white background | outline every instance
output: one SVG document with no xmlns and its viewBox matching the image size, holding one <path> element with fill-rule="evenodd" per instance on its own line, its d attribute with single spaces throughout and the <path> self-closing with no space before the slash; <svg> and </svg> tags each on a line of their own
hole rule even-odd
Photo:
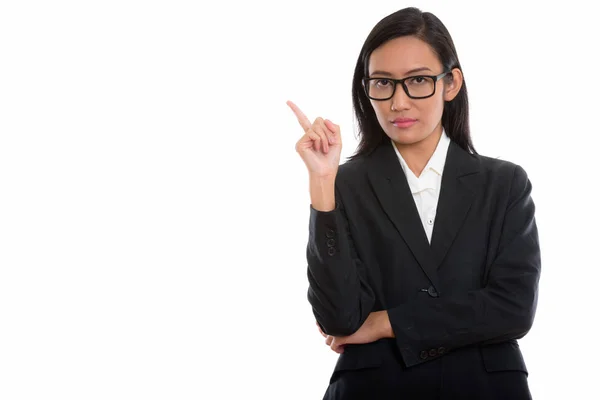
<svg viewBox="0 0 600 400">
<path fill-rule="evenodd" d="M 597 391 L 598 327 L 598 133 L 599 90 L 597 43 L 600 33 L 590 8 L 580 1 L 558 4 L 425 1 L 384 1 L 344 4 L 324 1 L 304 2 L 226 1 L 200 6 L 198 1 L 2 1 L 0 12 L 0 399 L 318 399 L 324 392 L 336 358 L 317 331 L 307 298 L 305 246 L 308 236 L 309 201 L 306 169 L 293 148 L 302 131 L 285 100 L 295 101 L 312 120 L 321 115 L 341 125 L 345 157 L 353 153 L 356 143 L 350 91 L 353 70 L 363 41 L 380 18 L 412 4 L 439 16 L 453 36 L 469 90 L 473 141 L 479 153 L 516 162 L 524 167 L 532 181 L 543 260 L 538 311 L 532 331 L 520 342 L 529 370 L 531 391 L 536 399 L 592 398 Z"/>
</svg>

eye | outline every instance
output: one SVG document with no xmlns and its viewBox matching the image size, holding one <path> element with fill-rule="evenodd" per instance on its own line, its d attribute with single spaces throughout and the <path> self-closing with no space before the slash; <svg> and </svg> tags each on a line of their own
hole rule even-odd
<svg viewBox="0 0 600 400">
<path fill-rule="evenodd" d="M 383 87 L 390 86 L 388 85 L 392 82 L 390 80 L 386 79 L 379 79 L 375 80 L 375 85 L 379 87 Z"/>
<path fill-rule="evenodd" d="M 416 84 L 414 85 L 423 84 L 426 80 L 426 78 L 422 76 L 417 76 L 410 78 L 408 82 L 410 84 Z"/>
</svg>

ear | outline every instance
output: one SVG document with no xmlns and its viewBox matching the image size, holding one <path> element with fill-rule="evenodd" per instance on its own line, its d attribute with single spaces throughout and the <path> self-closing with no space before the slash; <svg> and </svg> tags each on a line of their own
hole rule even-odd
<svg viewBox="0 0 600 400">
<path fill-rule="evenodd" d="M 450 101 L 454 99 L 459 92 L 462 86 L 463 82 L 463 76 L 461 71 L 459 68 L 455 68 L 451 71 L 452 77 L 451 81 L 445 79 L 449 79 L 448 75 L 442 79 L 444 80 L 444 101 Z"/>
</svg>

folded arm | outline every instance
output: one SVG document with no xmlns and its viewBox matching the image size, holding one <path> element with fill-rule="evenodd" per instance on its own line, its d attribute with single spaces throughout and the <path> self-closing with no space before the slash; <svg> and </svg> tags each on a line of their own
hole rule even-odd
<svg viewBox="0 0 600 400">
<path fill-rule="evenodd" d="M 541 260 L 537 229 L 534 215 L 535 207 L 530 195 L 531 191 L 531 184 L 524 170 L 518 165 L 515 170 L 496 260 L 492 262 L 486 286 L 481 289 L 449 296 L 409 302 L 388 310 L 389 319 L 398 347 L 407 366 L 416 365 L 458 347 L 479 343 L 486 344 L 521 338 L 529 331 L 532 325 L 537 305 L 538 284 L 541 270 Z"/>
</svg>

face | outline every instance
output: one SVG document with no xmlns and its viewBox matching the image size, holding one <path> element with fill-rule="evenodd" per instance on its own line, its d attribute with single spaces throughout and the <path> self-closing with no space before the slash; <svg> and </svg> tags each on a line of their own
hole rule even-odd
<svg viewBox="0 0 600 400">
<path fill-rule="evenodd" d="M 399 146 L 409 146 L 434 140 L 436 144 L 442 130 L 441 120 L 445 101 L 450 101 L 458 94 L 462 81 L 462 75 L 459 69 L 455 68 L 452 72 L 439 80 L 435 84 L 435 95 L 422 99 L 413 99 L 408 97 L 401 84 L 397 84 L 393 98 L 386 100 L 370 100 L 380 124 L 387 135 Z M 438 75 L 445 72 L 439 59 L 427 43 L 413 36 L 405 36 L 390 40 L 382 45 L 372 52 L 369 62 L 369 77 L 399 79 L 419 75 Z M 415 92 L 421 90 L 417 88 L 422 80 L 416 79 L 406 82 L 410 89 L 412 84 Z M 379 81 L 382 86 L 394 84 L 389 81 Z M 398 118 L 407 120 L 405 122 L 393 123 Z"/>
</svg>

